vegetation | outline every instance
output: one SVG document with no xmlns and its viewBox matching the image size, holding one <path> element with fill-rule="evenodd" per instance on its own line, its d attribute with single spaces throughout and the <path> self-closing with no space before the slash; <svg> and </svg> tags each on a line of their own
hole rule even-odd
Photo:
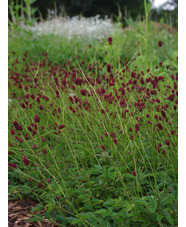
<svg viewBox="0 0 186 227">
<path fill-rule="evenodd" d="M 31 212 L 34 216 L 27 221 L 41 221 L 45 219 L 58 226 L 177 226 L 178 192 L 178 127 L 178 99 L 177 34 L 170 34 L 164 29 L 157 32 L 154 23 L 148 21 L 149 8 L 146 8 L 146 21 L 138 23 L 126 20 L 131 29 L 123 30 L 118 26 L 112 35 L 98 39 L 74 37 L 70 40 L 57 34 L 36 35 L 34 32 L 15 27 L 9 33 L 9 127 L 9 145 L 8 149 L 9 163 L 9 193 L 12 198 L 22 198 L 29 197 L 39 202 Z M 36 213 L 45 208 L 44 216 Z"/>
</svg>

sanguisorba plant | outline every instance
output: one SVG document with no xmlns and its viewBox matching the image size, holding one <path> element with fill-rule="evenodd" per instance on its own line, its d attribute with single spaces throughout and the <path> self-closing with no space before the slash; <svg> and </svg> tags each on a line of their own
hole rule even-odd
<svg viewBox="0 0 186 227">
<path fill-rule="evenodd" d="M 150 225 L 172 226 L 177 223 L 177 145 L 178 77 L 172 68 L 161 63 L 150 71 L 139 68 L 135 64 L 139 58 L 135 56 L 131 59 L 126 58 L 120 61 L 121 71 L 113 67 L 114 63 L 112 56 L 114 49 L 114 39 L 109 36 L 107 45 L 109 48 L 107 52 L 109 63 L 99 63 L 94 61 L 91 65 L 84 60 L 80 62 L 76 56 L 62 64 L 53 63 L 48 58 L 47 53 L 41 53 L 39 61 L 35 61 L 26 54 L 19 61 L 13 51 L 9 55 L 9 97 L 11 101 L 9 108 L 9 184 L 10 192 L 19 191 L 20 195 L 30 194 L 41 203 L 45 204 L 46 213 L 45 217 L 52 222 L 57 222 L 59 226 L 133 226 Z M 164 46 L 160 40 L 156 45 L 159 52 Z M 35 220 L 39 220 L 43 217 L 38 215 Z M 136 53 L 140 56 L 138 52 L 139 42 Z M 160 74 L 164 71 L 164 77 Z"/>
</svg>

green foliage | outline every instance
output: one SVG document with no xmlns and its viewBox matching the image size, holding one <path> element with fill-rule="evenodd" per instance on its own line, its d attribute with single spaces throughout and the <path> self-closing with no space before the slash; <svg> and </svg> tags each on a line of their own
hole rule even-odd
<svg viewBox="0 0 186 227">
<path fill-rule="evenodd" d="M 37 8 L 34 8 L 30 6 L 37 0 L 22 0 L 19 5 L 17 1 L 16 4 L 14 0 L 10 0 L 9 3 L 9 23 L 9 27 L 10 31 L 17 32 L 22 31 L 22 27 L 25 25 L 33 25 L 36 21 L 37 20 L 33 17 L 37 10 Z"/>
<path fill-rule="evenodd" d="M 20 34 L 10 33 L 9 46 L 9 96 L 11 100 L 9 104 L 9 153 L 9 162 L 18 168 L 9 168 L 9 193 L 14 198 L 28 196 L 38 201 L 37 206 L 31 210 L 31 215 L 37 214 L 28 220 L 29 222 L 40 221 L 44 218 L 53 223 L 64 226 L 177 226 L 177 195 L 177 149 L 173 144 L 177 144 L 177 111 L 173 109 L 173 103 L 166 98 L 173 93 L 166 85 L 173 89 L 177 81 L 172 79 L 171 75 L 177 76 L 177 34 L 169 34 L 165 29 L 159 32 L 152 22 L 148 22 L 148 36 L 145 35 L 145 23 L 137 23 L 130 19 L 125 19 L 131 29 L 117 32 L 112 36 L 114 42 L 110 46 L 106 39 L 92 41 L 75 38 L 70 41 L 66 38 L 52 35 L 47 35 L 39 37 L 31 32 L 24 31 Z M 58 90 L 57 77 L 61 87 L 64 77 L 70 80 L 73 72 L 83 79 L 85 75 L 95 79 L 107 74 L 107 64 L 111 64 L 114 77 L 118 81 L 122 71 L 128 66 L 127 70 L 123 72 L 122 83 L 127 83 L 131 77 L 131 72 L 135 71 L 139 75 L 143 69 L 145 80 L 152 76 L 164 76 L 164 81 L 160 81 L 158 85 L 161 92 L 154 97 L 160 100 L 161 105 L 169 104 L 167 119 L 161 121 L 166 130 L 162 132 L 157 129 L 155 115 L 161 116 L 157 109 L 158 105 L 151 99 L 144 100 L 146 106 L 143 111 L 138 111 L 134 104 L 143 98 L 135 86 L 125 94 L 127 105 L 132 104 L 130 109 L 134 116 L 130 116 L 126 113 L 122 118 L 119 102 L 115 101 L 116 105 L 108 105 L 109 114 L 102 115 L 98 110 L 106 105 L 106 100 L 97 94 L 93 96 L 81 96 L 81 88 L 91 91 L 90 86 L 86 80 L 82 86 L 73 90 L 68 87 L 59 91 L 60 98 L 57 98 L 56 90 Z M 90 102 L 92 114 L 84 108 L 82 111 L 83 116 L 74 114 L 67 108 L 71 104 L 69 98 L 74 93 L 85 103 Z M 120 82 L 116 82 L 114 89 L 104 81 L 94 89 L 103 87 L 107 89 L 107 94 L 113 93 L 119 89 Z M 22 144 L 10 132 L 14 128 L 13 121 L 18 121 L 22 126 L 22 130 L 15 133 L 23 140 Z M 37 113 L 40 117 L 40 121 L 37 125 L 37 135 L 32 134 L 27 128 L 32 124 Z M 26 101 L 25 97 L 27 93 L 40 97 L 39 102 L 29 97 L 28 101 L 32 108 L 22 108 L 21 103 Z M 146 113 L 150 114 L 148 119 L 152 121 L 153 125 L 140 120 L 140 132 L 135 132 L 136 117 L 146 119 Z M 119 144 L 114 144 L 112 139 L 109 135 L 102 138 L 106 130 L 109 132 L 114 131 Z M 165 141 L 172 129 L 176 130 L 170 141 L 171 145 L 167 148 Z M 158 152 L 155 147 L 162 142 L 162 150 L 166 149 L 166 153 Z M 61 134 L 57 133 L 57 127 L 64 123 L 66 128 L 61 129 Z M 144 89 L 152 89 L 152 83 L 145 83 Z M 23 161 L 23 154 L 31 163 L 27 166 Z M 45 209 L 44 216 L 36 213 Z M 163 44 L 162 48 L 158 47 L 159 39 Z M 18 88 L 18 83 L 23 83 L 23 88 Z M 47 155 L 42 152 L 43 148 L 47 149 Z M 38 105 L 43 105 L 44 109 L 38 109 Z M 49 97 L 48 101 L 44 100 L 45 96 Z M 129 138 L 133 133 L 134 139 Z M 148 48 L 144 45 L 148 41 Z M 104 144 L 105 150 L 100 148 Z M 114 111 L 118 117 L 113 116 Z M 55 71 L 57 67 L 61 71 Z M 29 139 L 25 137 L 27 132 Z M 128 129 L 132 127 L 132 132 Z M 158 65 L 163 62 L 162 66 Z"/>
</svg>

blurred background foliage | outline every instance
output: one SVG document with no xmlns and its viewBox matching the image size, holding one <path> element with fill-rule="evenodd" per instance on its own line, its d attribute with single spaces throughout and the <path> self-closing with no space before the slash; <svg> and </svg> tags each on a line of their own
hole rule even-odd
<svg viewBox="0 0 186 227">
<path fill-rule="evenodd" d="M 131 18 L 135 21 L 139 21 L 144 20 L 144 0 L 95 0 L 25 0 L 8 0 L 9 10 L 9 20 L 16 20 L 15 16 L 12 16 L 12 11 L 16 11 L 18 16 L 22 15 L 24 20 L 24 16 L 25 12 L 27 16 L 27 23 L 29 18 L 34 17 L 36 21 L 44 20 L 57 15 L 68 16 L 72 17 L 77 15 L 81 15 L 85 17 L 91 17 L 99 14 L 103 19 L 106 15 L 111 18 L 115 21 L 119 21 L 123 23 L 123 27 L 128 26 L 124 18 Z M 162 24 L 166 24 L 172 27 L 178 27 L 178 0 L 167 0 L 161 7 L 157 8 L 151 8 L 151 12 L 149 16 L 151 20 L 158 22 Z M 147 4 L 152 6 L 153 0 L 147 0 Z M 171 6 L 172 6 L 172 10 L 169 10 Z"/>
</svg>

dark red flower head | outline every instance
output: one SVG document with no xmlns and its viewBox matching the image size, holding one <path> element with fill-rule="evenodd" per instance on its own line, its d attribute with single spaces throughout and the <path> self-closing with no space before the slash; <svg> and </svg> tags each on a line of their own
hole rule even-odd
<svg viewBox="0 0 186 227">
<path fill-rule="evenodd" d="M 38 123 L 40 122 L 40 117 L 37 115 L 35 115 L 34 120 L 37 124 Z"/>
<path fill-rule="evenodd" d="M 8 166 L 11 168 L 17 168 L 17 165 L 14 163 L 15 164 L 9 163 L 8 162 Z"/>
<path fill-rule="evenodd" d="M 15 131 L 13 130 L 12 130 L 9 132 L 13 135 L 15 135 Z"/>
<path fill-rule="evenodd" d="M 27 165 L 31 164 L 30 163 L 28 159 L 27 160 L 26 156 L 23 156 L 23 162 Z"/>
<path fill-rule="evenodd" d="M 38 188 L 43 189 L 45 187 L 40 183 L 36 184 L 38 185 Z"/>
<path fill-rule="evenodd" d="M 46 156 L 47 152 L 46 149 L 42 149 L 43 154 L 45 154 Z"/>
<path fill-rule="evenodd" d="M 87 90 L 81 89 L 80 91 L 83 96 L 85 96 L 87 92 L 85 91 Z"/>
<path fill-rule="evenodd" d="M 136 132 L 139 131 L 140 127 L 139 128 L 139 123 L 136 123 L 135 126 Z"/>
<path fill-rule="evenodd" d="M 161 111 L 162 117 L 166 118 L 166 114 L 162 109 Z"/>
<path fill-rule="evenodd" d="M 117 139 L 113 139 L 114 144 L 117 144 L 118 143 Z"/>
<path fill-rule="evenodd" d="M 109 64 L 107 64 L 107 72 L 111 72 L 111 65 Z"/>
<path fill-rule="evenodd" d="M 43 106 L 41 105 L 39 105 L 39 109 L 42 110 L 43 110 Z"/>
<path fill-rule="evenodd" d="M 63 124 L 61 125 L 59 125 L 58 129 L 61 129 L 65 127 L 65 125 Z"/>
<path fill-rule="evenodd" d="M 106 150 L 104 146 L 102 145 L 101 144 L 101 148 L 104 152 Z"/>
<path fill-rule="evenodd" d="M 132 173 L 133 176 L 136 176 L 136 172 L 134 170 Z"/>
<path fill-rule="evenodd" d="M 162 45 L 162 41 L 158 41 L 158 46 L 161 47 Z"/>
<path fill-rule="evenodd" d="M 159 122 L 158 121 L 157 125 L 161 131 L 163 129 L 162 124 Z"/>
<path fill-rule="evenodd" d="M 165 142 L 168 147 L 170 145 L 170 141 L 167 139 L 166 138 Z"/>
<path fill-rule="evenodd" d="M 14 121 L 13 124 L 16 130 L 19 130 L 19 125 L 17 121 Z"/>
<path fill-rule="evenodd" d="M 108 37 L 108 41 L 109 45 L 112 45 L 112 41 L 113 41 L 112 37 Z"/>
<path fill-rule="evenodd" d="M 114 132 L 111 132 L 110 135 L 113 139 L 114 138 L 116 137 Z"/>
<path fill-rule="evenodd" d="M 101 109 L 101 113 L 104 114 L 105 114 L 105 110 L 103 109 Z"/>
</svg>

